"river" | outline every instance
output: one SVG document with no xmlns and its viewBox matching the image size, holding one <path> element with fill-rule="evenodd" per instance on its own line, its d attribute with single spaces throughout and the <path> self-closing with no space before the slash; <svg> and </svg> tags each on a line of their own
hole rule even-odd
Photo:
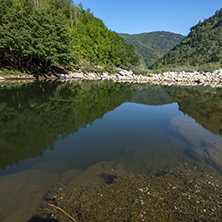
<svg viewBox="0 0 222 222">
<path fill-rule="evenodd" d="M 102 174 L 110 170 L 115 171 L 123 170 L 130 173 L 137 174 L 143 173 L 147 175 L 176 167 L 182 163 L 203 167 L 220 174 L 222 170 L 222 89 L 199 86 L 157 86 L 150 84 L 115 83 L 111 81 L 82 81 L 64 82 L 36 81 L 38 82 L 12 83 L 2 84 L 0 91 L 0 218 L 1 222 L 28 221 L 32 218 L 34 212 L 39 206 L 44 196 L 50 188 L 59 183 L 69 187 L 85 186 L 87 184 L 102 183 Z"/>
</svg>

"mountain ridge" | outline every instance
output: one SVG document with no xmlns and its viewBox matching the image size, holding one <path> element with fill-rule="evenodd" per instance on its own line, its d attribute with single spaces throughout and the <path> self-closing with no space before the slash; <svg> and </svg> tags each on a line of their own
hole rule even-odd
<svg viewBox="0 0 222 222">
<path fill-rule="evenodd" d="M 215 66 L 214 70 L 222 66 L 222 8 L 216 11 L 215 14 L 202 22 L 200 21 L 194 26 L 190 28 L 190 32 L 186 38 L 179 43 L 161 58 L 159 60 L 154 66 L 162 66 L 166 67 L 167 65 L 182 66 L 191 66 L 199 68 L 205 66 Z"/>
<path fill-rule="evenodd" d="M 155 31 L 153 32 L 149 32 L 145 33 L 135 34 L 117 33 L 129 44 L 133 44 L 136 49 L 136 50 L 143 58 L 146 65 L 149 66 L 159 59 L 165 54 L 179 42 L 183 40 L 185 36 L 178 34 L 166 31 Z"/>
</svg>

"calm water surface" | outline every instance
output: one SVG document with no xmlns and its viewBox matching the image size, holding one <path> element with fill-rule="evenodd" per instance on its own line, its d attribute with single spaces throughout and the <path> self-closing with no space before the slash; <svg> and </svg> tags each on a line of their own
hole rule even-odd
<svg viewBox="0 0 222 222">
<path fill-rule="evenodd" d="M 222 154 L 222 89 L 198 87 L 192 87 L 140 85 L 126 83 L 100 82 L 89 82 L 82 81 L 73 83 L 51 82 L 45 82 L 6 84 L 0 90 L 0 220 L 5 222 L 10 221 L 27 221 L 32 217 L 32 213 L 38 206 L 46 192 L 57 183 L 61 183 L 69 187 L 103 182 L 100 175 L 104 172 L 123 170 L 133 174 L 158 172 L 175 167 L 182 163 L 205 167 L 216 172 L 222 172 L 222 166 L 221 162 Z"/>
</svg>

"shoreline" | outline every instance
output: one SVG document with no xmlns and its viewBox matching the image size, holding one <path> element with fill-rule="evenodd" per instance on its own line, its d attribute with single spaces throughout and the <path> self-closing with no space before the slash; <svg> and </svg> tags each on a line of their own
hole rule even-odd
<svg viewBox="0 0 222 222">
<path fill-rule="evenodd" d="M 166 85 L 198 86 L 199 85 L 217 87 L 222 87 L 222 69 L 211 72 L 197 72 L 199 71 L 191 72 L 167 72 L 160 74 L 154 74 L 152 73 L 147 76 L 143 75 L 137 75 L 130 71 L 125 70 L 120 68 L 117 68 L 115 73 L 111 74 L 105 72 L 101 74 L 89 72 L 90 73 L 76 72 L 70 72 L 67 74 L 61 74 L 57 76 L 53 76 L 41 77 L 37 78 L 33 76 L 29 76 L 25 75 L 23 76 L 16 76 L 12 75 L 8 76 L 4 76 L 0 75 L 0 83 L 7 81 L 11 82 L 22 81 L 47 80 L 59 80 L 63 81 L 80 80 L 111 80 L 115 82 L 143 83 L 148 83 Z"/>
</svg>

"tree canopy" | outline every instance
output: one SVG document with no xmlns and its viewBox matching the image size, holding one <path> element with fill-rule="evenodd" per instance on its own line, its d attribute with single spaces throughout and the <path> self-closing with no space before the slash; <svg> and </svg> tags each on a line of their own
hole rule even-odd
<svg viewBox="0 0 222 222">
<path fill-rule="evenodd" d="M 90 11 L 90 9 L 84 10 L 82 5 L 77 6 L 73 4 L 71 0 L 0 0 L 1 7 L 0 12 L 0 63 L 1 67 L 8 67 L 19 70 L 46 71 L 58 64 L 64 67 L 79 64 L 86 60 L 95 65 L 108 65 L 124 67 L 129 67 L 132 65 L 137 65 L 141 63 L 141 58 L 136 52 L 134 47 L 129 45 L 117 34 L 108 29 L 101 20 L 95 17 Z"/>
<path fill-rule="evenodd" d="M 222 65 L 222 8 L 221 10 L 216 11 L 215 15 L 203 21 L 192 27 L 191 27 L 189 35 L 181 42 L 178 44 L 171 50 L 162 58 L 154 65 L 157 66 L 159 62 L 164 65 L 185 65 L 198 66 L 206 64 L 215 63 Z"/>
<path fill-rule="evenodd" d="M 178 43 L 184 39 L 184 36 L 179 34 L 171 33 L 172 32 L 157 31 L 159 32 L 154 32 L 138 34 L 128 35 L 130 34 L 124 34 L 120 33 L 119 35 L 126 40 L 128 44 L 133 44 L 135 47 L 137 52 L 142 56 L 144 61 L 147 66 L 149 66 L 158 60 Z"/>
<path fill-rule="evenodd" d="M 70 38 L 67 33 L 65 18 L 62 14 L 58 13 L 54 9 L 46 7 L 36 8 L 34 2 L 28 0 L 19 2 L 16 2 L 12 0 L 7 0 L 7 5 L 5 0 L 1 0 L 1 5 L 4 5 L 4 9 L 0 13 L 0 47 L 1 65 L 7 65 L 14 68 L 19 69 L 26 67 L 29 69 L 45 69 L 56 63 L 59 63 L 63 65 L 67 64 L 72 58 L 71 45 Z"/>
</svg>

